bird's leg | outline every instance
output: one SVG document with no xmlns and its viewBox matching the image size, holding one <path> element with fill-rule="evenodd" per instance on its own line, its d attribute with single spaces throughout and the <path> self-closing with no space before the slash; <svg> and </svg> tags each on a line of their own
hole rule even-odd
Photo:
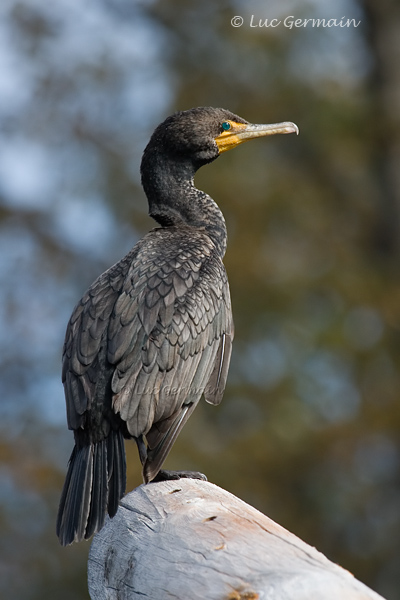
<svg viewBox="0 0 400 600">
<path fill-rule="evenodd" d="M 147 458 L 147 448 L 143 439 L 142 435 L 138 436 L 140 437 L 134 438 L 136 442 L 139 454 L 139 456 L 142 466 L 145 462 Z"/>
<path fill-rule="evenodd" d="M 181 478 L 187 478 L 194 479 L 207 480 L 207 477 L 203 474 L 199 472 L 193 471 L 170 471 L 161 469 L 157 474 L 150 482 L 157 482 L 171 480 L 177 480 Z M 138 447 L 139 457 L 142 465 L 144 465 L 147 459 L 148 455 L 147 448 L 142 435 L 140 437 L 134 438 Z"/>
<path fill-rule="evenodd" d="M 207 477 L 203 474 L 199 472 L 193 471 L 172 471 L 161 469 L 156 476 L 152 479 L 150 483 L 171 480 L 177 480 L 183 478 L 197 479 L 207 481 Z"/>
</svg>

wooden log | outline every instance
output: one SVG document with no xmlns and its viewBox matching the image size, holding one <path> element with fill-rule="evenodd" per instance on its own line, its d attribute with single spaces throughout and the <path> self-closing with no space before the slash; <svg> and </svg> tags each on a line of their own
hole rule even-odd
<svg viewBox="0 0 400 600">
<path fill-rule="evenodd" d="M 323 555 L 255 509 L 231 494 L 208 482 L 196 480 L 182 479 L 139 486 L 122 500 L 117 515 L 94 537 L 89 556 L 88 571 L 89 591 L 92 600 L 162 600 L 167 599 L 186 600 L 383 600 L 380 596 L 358 581 L 347 571 L 330 561 Z"/>
</svg>

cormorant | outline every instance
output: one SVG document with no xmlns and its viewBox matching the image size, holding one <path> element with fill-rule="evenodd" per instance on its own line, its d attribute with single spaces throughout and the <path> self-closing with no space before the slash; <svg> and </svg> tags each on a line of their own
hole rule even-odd
<svg viewBox="0 0 400 600">
<path fill-rule="evenodd" d="M 126 473 L 124 438 L 133 438 L 137 444 L 145 482 L 184 476 L 205 478 L 199 473 L 162 471 L 161 467 L 177 436 L 202 396 L 211 404 L 219 404 L 224 391 L 230 359 L 233 329 L 229 288 L 223 261 L 227 242 L 225 221 L 221 211 L 211 197 L 196 188 L 193 180 L 196 171 L 226 151 L 247 140 L 262 136 L 298 132 L 297 126 L 289 122 L 270 125 L 254 125 L 225 109 L 201 107 L 175 113 L 156 128 L 144 152 L 141 165 L 142 184 L 149 203 L 149 214 L 160 224 L 139 241 L 127 255 L 98 278 L 75 307 L 67 328 L 63 352 L 63 378 L 66 400 L 68 427 L 74 431 L 75 445 L 71 457 L 58 511 L 57 532 L 62 545 L 88 538 L 102 528 L 107 512 L 112 518 L 125 491 Z"/>
</svg>

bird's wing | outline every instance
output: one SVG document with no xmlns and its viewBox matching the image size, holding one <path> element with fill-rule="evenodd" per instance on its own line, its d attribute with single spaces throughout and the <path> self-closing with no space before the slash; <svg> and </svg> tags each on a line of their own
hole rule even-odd
<svg viewBox="0 0 400 600">
<path fill-rule="evenodd" d="M 111 315 L 122 288 L 133 257 L 135 253 L 134 249 L 125 258 L 100 276 L 92 285 L 75 308 L 68 323 L 63 350 L 63 362 L 62 379 L 65 390 L 68 425 L 70 429 L 76 430 L 85 426 L 85 414 L 92 406 L 94 400 L 98 398 L 99 393 L 104 395 L 105 389 L 99 390 L 98 382 L 104 379 L 105 362 L 103 357 L 104 353 L 103 348 Z"/>
<path fill-rule="evenodd" d="M 229 290 L 225 269 L 210 239 L 206 235 L 169 228 L 154 230 L 139 242 L 130 254 L 101 276 L 90 288 L 75 309 L 69 323 L 64 347 L 63 378 L 66 391 L 68 422 L 71 429 L 84 428 L 88 412 L 92 421 L 112 408 L 127 424 L 131 436 L 146 435 L 155 466 L 161 465 L 173 442 L 203 393 L 207 401 L 216 404 L 222 399 L 229 364 L 233 331 Z M 111 419 L 100 419 L 96 435 L 106 436 Z"/>
<path fill-rule="evenodd" d="M 175 439 L 184 421 L 179 425 L 182 412 L 188 413 L 185 406 L 196 404 L 203 393 L 209 402 L 217 403 L 221 400 L 226 381 L 233 331 L 228 283 L 225 270 L 212 242 L 206 235 L 171 228 L 155 230 L 147 239 L 144 252 L 139 252 L 132 264 L 121 293 L 115 305 L 108 331 L 108 361 L 116 366 L 112 380 L 113 408 L 126 421 L 130 434 L 136 437 L 145 433 L 150 447 L 155 447 L 168 433 Z"/>
</svg>

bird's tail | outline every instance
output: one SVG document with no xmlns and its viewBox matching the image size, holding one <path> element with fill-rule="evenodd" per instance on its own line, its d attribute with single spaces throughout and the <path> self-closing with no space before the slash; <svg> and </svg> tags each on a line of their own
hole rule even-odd
<svg viewBox="0 0 400 600">
<path fill-rule="evenodd" d="M 68 470 L 61 497 L 57 520 L 57 534 L 62 545 L 66 545 L 89 538 L 103 527 L 107 512 L 112 517 L 116 514 L 119 502 L 125 491 L 126 483 L 126 465 L 124 443 L 122 432 L 112 430 L 105 440 L 80 447 L 75 445 L 69 461 Z"/>
</svg>

